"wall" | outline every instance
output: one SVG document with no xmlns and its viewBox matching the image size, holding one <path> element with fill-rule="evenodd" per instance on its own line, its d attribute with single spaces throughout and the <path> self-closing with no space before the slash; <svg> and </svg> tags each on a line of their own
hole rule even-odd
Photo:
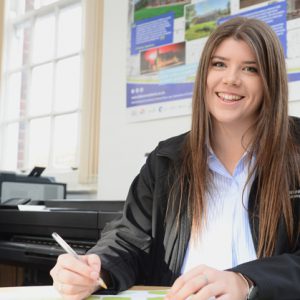
<svg viewBox="0 0 300 300">
<path fill-rule="evenodd" d="M 99 170 L 98 199 L 103 200 L 120 200 L 125 199 L 129 186 L 131 182 L 138 172 L 144 160 L 144 154 L 152 150 L 160 140 L 182 133 L 188 130 L 190 125 L 190 116 L 135 123 L 128 123 L 126 115 L 126 57 L 127 31 L 128 1 L 124 0 L 105 0 L 104 4 L 103 69 L 101 110 L 100 131 L 100 149 Z M 300 101 L 292 101 L 290 107 L 290 114 L 300 116 Z M 300 92 L 297 91 L 298 99 L 300 99 Z"/>
<path fill-rule="evenodd" d="M 188 130 L 190 125 L 190 116 L 135 123 L 128 123 L 126 113 L 126 56 L 127 34 L 127 20 L 128 2 L 124 0 L 105 0 L 104 5 L 103 67 L 102 94 L 100 129 L 100 148 L 99 171 L 98 199 L 105 200 L 122 200 L 126 197 L 130 183 L 137 174 L 144 160 L 144 154 L 152 150 L 160 140 L 182 133 Z"/>
</svg>

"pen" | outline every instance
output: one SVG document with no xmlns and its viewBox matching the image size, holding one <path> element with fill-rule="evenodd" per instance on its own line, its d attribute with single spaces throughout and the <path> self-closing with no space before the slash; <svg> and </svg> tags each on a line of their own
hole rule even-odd
<svg viewBox="0 0 300 300">
<path fill-rule="evenodd" d="M 71 247 L 60 235 L 53 231 L 52 236 L 59 245 L 68 253 L 72 255 L 77 259 L 80 260 L 80 257 L 78 255 Z M 105 289 L 107 289 L 107 287 L 105 283 L 101 277 L 99 277 L 98 281 L 99 285 Z"/>
</svg>

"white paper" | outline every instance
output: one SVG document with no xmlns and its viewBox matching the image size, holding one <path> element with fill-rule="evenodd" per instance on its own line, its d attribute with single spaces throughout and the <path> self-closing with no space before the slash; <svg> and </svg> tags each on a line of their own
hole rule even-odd
<svg viewBox="0 0 300 300">
<path fill-rule="evenodd" d="M 53 286 L 36 286 L 34 287 L 16 287 L 0 288 L 0 299 L 3 300 L 60 300 L 62 299 L 59 294 L 54 288 Z M 168 291 L 169 290 L 163 289 L 161 290 L 130 290 L 122 292 L 117 295 L 93 295 L 87 298 L 87 300 L 152 300 L 163 300 Z"/>
<path fill-rule="evenodd" d="M 41 205 L 18 205 L 18 209 L 21 211 L 40 211 L 47 210 L 46 207 L 47 206 Z"/>
</svg>

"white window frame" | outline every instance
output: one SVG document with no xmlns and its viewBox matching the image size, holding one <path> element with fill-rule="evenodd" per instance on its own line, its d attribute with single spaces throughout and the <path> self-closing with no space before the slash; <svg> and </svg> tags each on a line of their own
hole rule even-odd
<svg viewBox="0 0 300 300">
<path fill-rule="evenodd" d="M 8 37 L 11 29 L 12 31 L 15 24 L 20 24 L 24 22 L 35 22 L 36 18 L 51 13 L 55 12 L 56 16 L 55 20 L 56 24 L 56 31 L 58 27 L 57 24 L 57 15 L 59 11 L 67 6 L 82 2 L 82 19 L 84 19 L 84 0 L 59 0 L 59 1 L 44 7 L 41 7 L 40 9 L 29 12 L 24 15 L 17 18 L 8 27 Z M 58 180 L 66 182 L 70 185 L 71 189 L 78 185 L 78 169 L 80 162 L 80 151 L 77 151 L 76 158 L 77 164 L 74 168 L 74 170 L 55 170 L 52 166 L 48 166 L 47 174 L 53 176 Z M 74 56 L 79 55 L 82 66 L 84 56 L 83 47 L 79 51 L 73 54 L 55 58 L 46 62 L 53 62 L 56 63 L 61 59 Z M 4 75 L 3 80 L 5 84 L 7 76 L 17 71 L 22 71 L 26 68 L 28 70 L 39 65 L 46 63 L 45 62 L 37 64 L 29 64 L 29 66 L 23 67 L 17 68 L 19 69 L 10 70 Z M 79 139 L 82 129 L 80 130 L 81 125 L 80 122 L 82 109 L 81 108 L 81 99 L 79 102 L 79 107 L 75 110 L 65 111 L 63 114 L 78 112 L 79 120 L 78 137 Z M 3 136 L 5 126 L 11 123 L 22 120 L 20 118 L 3 121 L 3 118 L 1 118 L 0 129 L 0 134 Z M 51 120 L 52 118 L 51 126 L 53 126 L 53 118 L 63 113 L 54 113 L 53 110 L 50 114 Z M 31 120 L 35 118 L 26 116 L 24 119 L 25 122 L 29 122 Z M 3 160 L 5 159 L 0 151 L 1 159 L 0 163 L 2 164 Z M 2 111 L 3 113 L 3 106 L 5 102 L 1 101 Z M 28 148 L 28 140 L 25 140 L 26 145 Z M 5 96 L 2 92 L 2 101 Z M 9 48 L 10 41 L 6 44 Z M 82 33 L 84 32 L 84 28 L 82 25 Z M 27 172 L 31 170 L 25 169 L 23 170 Z M 28 158 L 28 156 L 25 160 L 25 165 Z M 8 47 L 5 52 L 9 51 Z M 5 88 L 1 90 L 5 92 Z M 57 33 L 56 35 L 56 41 L 57 39 Z M 83 94 L 80 92 L 80 96 Z M 52 153 L 51 149 L 49 153 Z M 38 116 L 40 119 L 41 115 Z M 50 144 L 53 146 L 53 143 Z M 51 158 L 48 160 L 51 161 Z"/>
<path fill-rule="evenodd" d="M 79 169 L 71 172 L 59 173 L 52 174 L 59 181 L 68 183 L 68 191 L 81 191 L 96 192 L 99 164 L 98 165 L 99 149 L 100 116 L 101 102 L 102 57 L 103 23 L 104 0 L 82 0 L 82 16 L 83 24 L 82 28 L 84 51 L 82 59 L 82 92 L 80 96 L 85 101 L 81 101 L 82 106 L 80 127 L 78 134 L 80 135 L 80 148 Z M 73 2 L 72 0 L 60 1 L 65 4 Z M 3 13 L 3 2 L 1 2 L 1 13 Z M 1 130 L 2 128 L 0 122 L 0 144 L 1 142 Z M 0 164 L 3 156 L 0 151 Z M 3 53 L 3 47 L 1 47 L 0 54 Z M 0 41 L 3 42 L 3 36 Z M 3 85 L 3 80 L 0 81 Z M 0 106 L 0 110 L 3 111 Z"/>
</svg>

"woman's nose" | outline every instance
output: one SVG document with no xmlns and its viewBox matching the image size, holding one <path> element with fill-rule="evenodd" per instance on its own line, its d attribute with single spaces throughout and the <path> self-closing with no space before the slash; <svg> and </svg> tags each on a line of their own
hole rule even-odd
<svg viewBox="0 0 300 300">
<path fill-rule="evenodd" d="M 237 71 L 233 70 L 227 70 L 229 71 L 225 73 L 227 74 L 224 74 L 223 82 L 228 85 L 239 86 L 241 84 L 241 80 L 239 75 Z"/>
</svg>

